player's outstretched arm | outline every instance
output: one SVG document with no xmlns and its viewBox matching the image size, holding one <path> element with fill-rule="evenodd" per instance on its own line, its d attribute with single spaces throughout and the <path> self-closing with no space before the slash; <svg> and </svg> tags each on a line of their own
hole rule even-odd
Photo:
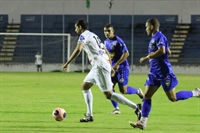
<svg viewBox="0 0 200 133">
<path fill-rule="evenodd" d="M 112 63 L 110 55 L 107 49 L 105 47 L 102 49 L 104 49 L 109 58 L 109 61 L 112 66 Z"/>
<path fill-rule="evenodd" d="M 165 46 L 160 47 L 157 51 L 153 52 L 152 52 L 146 56 L 139 59 L 141 60 L 139 60 L 140 62 L 141 63 L 147 60 L 151 60 L 150 59 L 158 57 L 166 53 Z"/>
<path fill-rule="evenodd" d="M 171 51 L 169 47 L 168 50 L 168 55 L 171 55 Z"/>
<path fill-rule="evenodd" d="M 125 51 L 120 58 L 113 67 L 113 69 L 117 70 L 120 64 L 124 62 L 128 57 L 129 55 L 129 51 Z"/>
<path fill-rule="evenodd" d="M 65 70 L 66 70 L 68 66 L 71 62 L 71 60 L 72 62 L 74 58 L 75 59 L 81 52 L 83 48 L 83 44 L 81 43 L 79 43 L 74 50 L 67 62 L 63 65 L 62 69 Z"/>
</svg>

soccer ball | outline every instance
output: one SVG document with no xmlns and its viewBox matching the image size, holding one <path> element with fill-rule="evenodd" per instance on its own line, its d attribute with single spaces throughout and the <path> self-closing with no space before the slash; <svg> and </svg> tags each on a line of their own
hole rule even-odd
<svg viewBox="0 0 200 133">
<path fill-rule="evenodd" d="M 58 107 L 54 109 L 52 113 L 53 118 L 57 121 L 61 121 L 65 119 L 66 117 L 66 113 L 65 109 Z"/>
</svg>

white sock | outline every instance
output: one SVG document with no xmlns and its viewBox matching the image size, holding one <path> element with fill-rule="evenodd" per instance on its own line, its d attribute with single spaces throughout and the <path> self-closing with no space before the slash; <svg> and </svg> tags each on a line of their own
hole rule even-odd
<svg viewBox="0 0 200 133">
<path fill-rule="evenodd" d="M 135 110 L 137 107 L 137 105 L 128 99 L 123 96 L 123 95 L 116 93 L 113 92 L 111 96 L 111 100 L 113 100 L 122 104 L 123 104 L 127 105 Z"/>
<path fill-rule="evenodd" d="M 199 93 L 198 92 L 193 90 L 192 93 L 193 93 L 193 97 L 195 97 L 199 96 Z"/>
<path fill-rule="evenodd" d="M 87 108 L 87 114 L 85 115 L 93 116 L 93 96 L 91 90 L 91 89 L 87 90 L 83 90 L 83 92 L 82 90 L 84 98 Z"/>
<path fill-rule="evenodd" d="M 140 94 L 138 93 L 140 92 L 138 88 L 137 94 Z"/>
<path fill-rule="evenodd" d="M 141 117 L 140 121 L 144 124 L 146 125 L 148 118 L 146 117 Z"/>
<path fill-rule="evenodd" d="M 119 109 L 119 107 L 114 108 L 117 109 Z"/>
</svg>

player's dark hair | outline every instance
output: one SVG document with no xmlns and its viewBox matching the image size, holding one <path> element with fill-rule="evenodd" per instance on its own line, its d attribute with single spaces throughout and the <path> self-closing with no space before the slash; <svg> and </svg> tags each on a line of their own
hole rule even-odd
<svg viewBox="0 0 200 133">
<path fill-rule="evenodd" d="M 108 23 L 103 27 L 108 28 L 112 27 L 113 29 L 113 25 L 109 23 Z"/>
<path fill-rule="evenodd" d="M 76 25 L 79 26 L 80 26 L 84 29 L 88 29 L 88 24 L 86 20 L 84 19 L 78 19 L 80 20 L 76 21 Z"/>
<path fill-rule="evenodd" d="M 154 18 L 151 18 L 146 21 L 146 22 L 153 26 L 155 29 L 159 29 L 160 25 L 160 23 L 158 19 Z"/>
</svg>

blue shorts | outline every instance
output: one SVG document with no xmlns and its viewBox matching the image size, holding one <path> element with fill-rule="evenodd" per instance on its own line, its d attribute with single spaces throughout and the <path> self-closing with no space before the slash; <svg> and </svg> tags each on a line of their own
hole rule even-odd
<svg viewBox="0 0 200 133">
<path fill-rule="evenodd" d="M 167 92 L 171 90 L 176 87 L 177 83 L 178 85 L 178 80 L 174 74 L 172 73 L 170 74 L 166 74 L 168 75 L 164 78 L 160 79 L 156 79 L 152 74 L 148 74 L 148 78 L 145 83 L 145 86 L 156 86 L 160 87 L 161 84 L 165 92 Z"/>
<path fill-rule="evenodd" d="M 118 69 L 118 72 L 117 70 L 114 77 L 112 77 L 112 82 L 114 83 L 118 83 L 119 86 L 124 86 L 128 84 L 129 70 L 129 68 L 124 68 L 122 69 Z"/>
</svg>

